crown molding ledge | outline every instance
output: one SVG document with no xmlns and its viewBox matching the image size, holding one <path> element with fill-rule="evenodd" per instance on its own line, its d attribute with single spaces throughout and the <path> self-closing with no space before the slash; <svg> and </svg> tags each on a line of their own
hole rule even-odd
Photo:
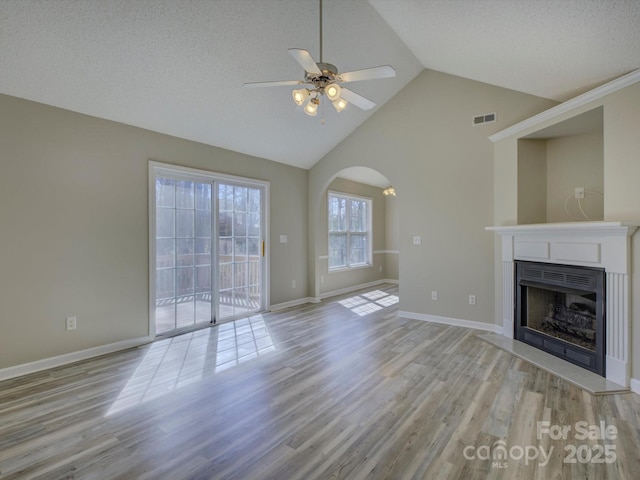
<svg viewBox="0 0 640 480">
<path fill-rule="evenodd" d="M 607 234 L 618 235 L 623 233 L 630 237 L 640 226 L 640 223 L 636 222 L 610 221 L 580 221 L 576 222 L 553 223 L 539 224 L 526 224 L 506 226 L 493 226 L 485 227 L 485 231 L 493 231 L 501 235 L 536 234 L 546 233 L 551 234 L 573 233 L 585 235 L 592 234 L 597 234 L 603 236 Z"/>
<path fill-rule="evenodd" d="M 571 99 L 498 132 L 488 137 L 493 143 L 519 133 L 520 133 L 545 121 L 550 120 L 560 115 L 599 99 L 617 91 L 627 87 L 640 81 L 640 69 L 631 72 L 603 85 Z"/>
</svg>

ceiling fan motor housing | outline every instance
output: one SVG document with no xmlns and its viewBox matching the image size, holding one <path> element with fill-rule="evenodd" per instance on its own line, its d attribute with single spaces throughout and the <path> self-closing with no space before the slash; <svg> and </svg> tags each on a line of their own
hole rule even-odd
<svg viewBox="0 0 640 480">
<path fill-rule="evenodd" d="M 318 89 L 322 91 L 328 85 L 336 82 L 338 80 L 336 78 L 338 71 L 337 67 L 335 65 L 327 63 L 317 63 L 318 68 L 321 70 L 322 74 L 320 75 L 313 73 L 305 72 L 305 80 L 311 83 Z"/>
</svg>

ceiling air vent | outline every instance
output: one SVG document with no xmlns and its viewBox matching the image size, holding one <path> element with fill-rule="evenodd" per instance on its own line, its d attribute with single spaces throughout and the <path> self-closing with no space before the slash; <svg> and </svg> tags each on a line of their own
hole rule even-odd
<svg viewBox="0 0 640 480">
<path fill-rule="evenodd" d="M 478 115 L 473 117 L 472 125 L 474 125 L 474 126 L 483 124 L 488 123 L 492 123 L 496 122 L 496 113 L 494 112 L 492 113 L 485 114 L 481 115 Z"/>
</svg>

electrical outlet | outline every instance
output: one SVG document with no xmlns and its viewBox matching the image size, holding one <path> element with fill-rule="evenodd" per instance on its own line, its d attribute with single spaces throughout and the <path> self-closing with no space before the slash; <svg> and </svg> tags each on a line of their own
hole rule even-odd
<svg viewBox="0 0 640 480">
<path fill-rule="evenodd" d="M 438 292 L 436 291 L 432 291 L 431 294 L 431 298 L 433 301 L 437 301 L 438 299 Z"/>
<path fill-rule="evenodd" d="M 469 295 L 469 304 L 472 305 L 476 305 L 476 296 L 474 295 Z"/>
<path fill-rule="evenodd" d="M 379 266 L 379 272 L 382 272 L 383 271 L 383 267 L 381 266 Z"/>
<path fill-rule="evenodd" d="M 296 288 L 296 280 L 292 280 L 292 288 Z"/>
<path fill-rule="evenodd" d="M 584 199 L 585 197 L 585 188 L 583 187 L 575 187 L 575 198 L 578 199 Z"/>
<path fill-rule="evenodd" d="M 422 237 L 420 236 L 413 236 L 413 245 L 421 245 L 422 241 Z"/>
<path fill-rule="evenodd" d="M 74 330 L 77 328 L 77 317 L 73 316 L 69 317 L 66 317 L 66 329 L 67 331 Z"/>
</svg>

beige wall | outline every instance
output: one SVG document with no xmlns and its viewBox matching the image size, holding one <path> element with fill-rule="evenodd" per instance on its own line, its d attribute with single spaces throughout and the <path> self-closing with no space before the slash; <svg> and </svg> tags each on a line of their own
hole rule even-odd
<svg viewBox="0 0 640 480">
<path fill-rule="evenodd" d="M 148 335 L 148 161 L 152 160 L 271 181 L 271 304 L 307 297 L 307 193 L 308 171 L 281 164 L 35 103 L 0 95 L 0 302 L 2 309 L 0 320 L 0 369 L 54 356 Z M 65 332 L 65 316 L 77 316 L 78 330 Z M 287 234 L 290 242 L 281 245 L 277 240 L 280 234 Z M 297 289 L 290 288 L 294 278 L 297 282 Z"/>
<path fill-rule="evenodd" d="M 605 219 L 636 221 L 640 220 L 640 190 L 637 179 L 640 178 L 640 136 L 639 132 L 640 118 L 640 82 L 608 96 L 603 101 L 604 107 L 604 161 Z"/>
<path fill-rule="evenodd" d="M 390 280 L 399 280 L 399 251 L 400 231 L 399 204 L 396 196 L 387 196 L 385 199 L 385 221 L 386 229 L 385 236 L 384 273 L 384 278 Z"/>
<path fill-rule="evenodd" d="M 637 153 L 640 146 L 640 136 L 637 132 L 637 126 L 640 121 L 640 84 L 635 84 L 607 96 L 535 125 L 517 134 L 498 141 L 494 145 L 495 216 L 496 225 L 512 225 L 517 223 L 517 209 L 502 207 L 508 204 L 514 205 L 518 195 L 517 188 L 517 164 L 518 138 L 523 137 L 599 107 L 603 107 L 604 114 L 603 155 L 603 189 L 605 193 L 604 216 L 606 220 L 637 221 L 639 216 L 640 192 L 634 180 L 640 173 L 640 164 L 637 160 Z"/>
<path fill-rule="evenodd" d="M 311 169 L 309 180 L 310 256 L 310 286 L 312 292 L 319 292 L 320 267 L 316 259 L 322 254 L 323 233 L 317 220 L 322 207 L 322 195 L 334 176 L 342 169 L 353 166 L 363 166 L 375 169 L 388 178 L 397 191 L 396 201 L 399 213 L 399 267 L 401 310 L 422 314 L 491 323 L 494 317 L 493 254 L 493 236 L 484 231 L 484 227 L 493 223 L 493 146 L 487 137 L 508 126 L 552 106 L 553 102 L 513 91 L 429 70 L 425 70 L 367 121 Z M 472 126 L 472 116 L 488 112 L 497 112 L 498 122 L 476 127 Z M 477 306 L 468 305 L 468 294 L 477 295 Z M 439 291 L 439 299 L 436 303 L 430 300 L 430 290 Z M 412 236 L 422 236 L 422 245 L 412 245 Z"/>
<path fill-rule="evenodd" d="M 518 174 L 517 187 L 518 196 L 517 203 L 519 221 L 529 224 L 542 223 L 546 222 L 547 198 L 547 173 L 546 140 L 520 139 L 518 143 L 517 169 Z"/>
<path fill-rule="evenodd" d="M 495 155 L 494 162 L 495 204 L 494 213 L 496 225 L 514 225 L 520 223 L 515 210 L 502 208 L 502 204 L 516 203 L 519 192 L 514 187 L 517 183 L 517 151 L 518 137 L 523 137 L 598 107 L 603 107 L 604 117 L 603 152 L 604 204 L 604 219 L 610 221 L 640 222 L 640 190 L 637 179 L 640 178 L 640 136 L 637 129 L 640 124 L 640 83 L 636 83 L 621 90 L 532 126 L 518 133 L 496 142 L 494 148 Z M 640 233 L 636 233 L 632 239 L 632 277 L 631 282 L 632 292 L 631 305 L 632 327 L 632 378 L 640 379 L 640 354 L 637 347 L 640 343 L 640 300 L 640 250 Z M 502 288 L 496 288 L 496 323 L 502 323 Z M 496 242 L 496 287 L 502 285 L 500 256 L 497 237 Z"/>
<path fill-rule="evenodd" d="M 565 202 L 567 197 L 575 193 L 575 187 L 584 187 L 586 192 L 585 198 L 581 200 L 582 207 L 590 220 L 601 220 L 604 215 L 604 201 L 602 196 L 591 192 L 604 193 L 603 132 L 575 135 L 550 139 L 546 141 L 547 181 L 546 222 L 568 222 L 580 219 L 587 220 L 581 213 L 576 199 L 572 198 L 567 202 L 568 214 L 565 210 Z M 520 218 L 518 222 L 523 223 Z"/>
<path fill-rule="evenodd" d="M 531 224 L 553 222 L 570 222 L 580 220 L 602 220 L 604 213 L 604 200 L 602 195 L 604 186 L 603 157 L 603 135 L 601 131 L 586 134 L 562 136 L 546 139 L 518 139 L 517 144 L 517 190 L 518 224 Z M 575 187 L 584 187 L 585 197 L 579 205 L 574 197 Z M 580 209 L 580 205 L 584 213 L 590 218 L 585 218 Z"/>
</svg>

